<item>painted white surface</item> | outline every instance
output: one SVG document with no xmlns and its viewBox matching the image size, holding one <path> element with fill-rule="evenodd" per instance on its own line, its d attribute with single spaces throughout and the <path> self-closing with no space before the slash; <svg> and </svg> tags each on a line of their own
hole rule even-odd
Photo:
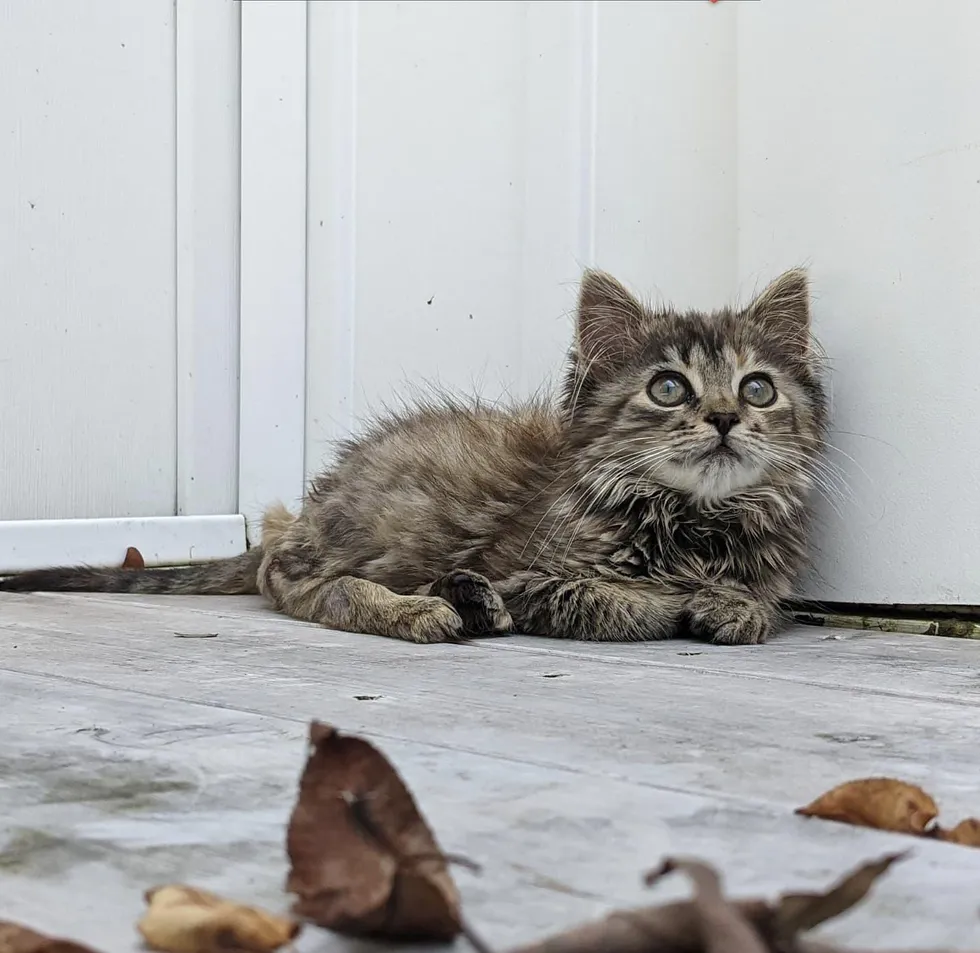
<svg viewBox="0 0 980 953">
<path fill-rule="evenodd" d="M 175 494 L 175 252 L 174 10 L 172 0 L 108 0 L 79 4 L 64 0 L 1 0 L 0 5 L 0 309 L 0 407 L 4 408 L 0 437 L 0 520 L 173 514 Z"/>
<path fill-rule="evenodd" d="M 172 514 L 233 514 L 237 506 L 238 330 L 238 4 L 228 0 L 202 5 L 187 0 L 134 3 L 106 0 L 84 6 L 53 0 L 25 4 L 4 0 L 0 5 L 0 126 L 8 144 L 0 152 L 0 179 L 8 184 L 0 199 L 0 299 L 3 303 L 0 401 L 6 410 L 0 436 L 0 572 L 66 563 L 115 564 L 128 545 L 137 545 L 150 563 L 233 556 L 245 547 L 242 517 L 226 515 L 215 520 L 175 519 Z"/>
<path fill-rule="evenodd" d="M 230 557 L 245 552 L 245 521 L 240 515 L 216 515 L 210 516 L 101 519 L 27 520 L 0 522 L 0 574 L 64 565 L 120 566 L 129 546 L 139 549 L 147 566 L 171 565 Z"/>
<path fill-rule="evenodd" d="M 527 393 L 554 376 L 568 340 L 575 281 L 585 263 L 609 268 L 642 292 L 705 308 L 747 295 L 781 269 L 804 260 L 812 265 L 818 329 L 833 360 L 836 451 L 851 496 L 823 509 L 810 596 L 845 601 L 980 603 L 980 538 L 971 525 L 978 488 L 973 314 L 980 289 L 980 117 L 970 98 L 980 79 L 973 49 L 980 13 L 968 0 L 919 9 L 882 1 L 765 4 L 483 0 L 476 2 L 212 3 L 171 2 L 107 0 L 83 8 L 58 0 L 0 0 L 0 87 L 15 93 L 0 98 L 1 178 L 0 284 L 3 318 L 0 520 L 241 512 L 251 517 L 275 497 L 295 505 L 306 475 L 330 455 L 329 441 L 356 431 L 364 417 L 428 382 L 494 396 Z M 244 237 L 237 257 L 239 196 Z"/>
<path fill-rule="evenodd" d="M 596 170 L 595 263 L 635 286 L 642 293 L 671 301 L 681 307 L 715 308 L 730 301 L 736 272 L 736 17 L 744 4 L 739 3 L 598 1 L 597 114 L 595 133 Z"/>
<path fill-rule="evenodd" d="M 656 288 L 686 303 L 718 304 L 729 294 L 735 277 L 734 242 L 734 5 L 585 2 L 355 3 L 310 4 L 307 434 L 306 470 L 315 470 L 330 452 L 329 441 L 344 436 L 393 397 L 430 384 L 493 396 L 529 393 L 557 372 L 572 330 L 568 317 L 582 265 L 600 263 L 648 293 Z"/>
<path fill-rule="evenodd" d="M 842 468 L 851 492 L 835 512 L 827 506 L 817 544 L 821 555 L 808 592 L 827 600 L 920 603 L 980 603 L 980 534 L 977 530 L 980 436 L 976 420 L 980 397 L 978 310 L 980 294 L 980 114 L 975 99 L 980 83 L 980 7 L 965 0 L 928 5 L 827 0 L 739 5 L 739 272 L 745 290 L 787 265 L 809 260 L 817 293 L 815 322 L 832 361 L 835 423 L 833 462 Z"/>
<path fill-rule="evenodd" d="M 177 487 L 176 511 L 179 515 L 224 514 L 238 511 L 239 319 L 239 256 L 240 4 L 235 0 L 176 0 L 176 153 Z"/>
<path fill-rule="evenodd" d="M 468 646 L 424 646 L 326 630 L 279 617 L 249 598 L 11 595 L 0 598 L 0 630 L 9 647 L 0 663 L 4 719 L 0 756 L 6 770 L 0 793 L 0 883 L 6 917 L 116 953 L 141 949 L 135 928 L 147 885 L 180 880 L 276 911 L 286 911 L 284 833 L 306 751 L 307 723 L 314 716 L 373 739 L 400 770 L 445 849 L 481 862 L 481 876 L 454 870 L 466 914 L 493 949 L 506 949 L 618 907 L 664 901 L 690 895 L 682 878 L 645 890 L 639 876 L 667 855 L 702 856 L 723 870 L 726 890 L 741 897 L 824 888 L 856 863 L 909 847 L 912 855 L 880 881 L 856 910 L 822 929 L 823 938 L 855 949 L 978 949 L 977 887 L 980 851 L 796 816 L 792 810 L 838 782 L 881 772 L 922 784 L 937 798 L 946 824 L 976 812 L 977 642 L 847 632 L 828 642 L 826 629 L 794 631 L 762 649 L 682 643 L 571 646 L 546 639 L 506 637 Z M 350 939 L 309 928 L 296 944 L 303 953 L 351 950 Z"/>
<path fill-rule="evenodd" d="M 307 6 L 305 2 L 280 3 L 275 0 L 254 0 L 241 6 L 241 254 L 239 472 L 239 511 L 253 518 L 277 498 L 292 506 L 302 497 L 304 476 L 306 293 L 306 94 Z"/>
</svg>

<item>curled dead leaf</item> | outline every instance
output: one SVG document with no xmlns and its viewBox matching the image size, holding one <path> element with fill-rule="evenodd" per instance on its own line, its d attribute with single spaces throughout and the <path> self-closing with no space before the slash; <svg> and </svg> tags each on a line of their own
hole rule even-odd
<svg viewBox="0 0 980 953">
<path fill-rule="evenodd" d="M 980 819 L 969 818 L 962 821 L 950 829 L 937 828 L 934 833 L 935 839 L 964 846 L 980 847 Z"/>
<path fill-rule="evenodd" d="M 463 930 L 459 894 L 447 868 L 447 861 L 403 780 L 382 753 L 365 739 L 343 735 L 330 726 L 313 721 L 309 733 L 311 751 L 300 782 L 298 798 L 287 831 L 287 851 L 291 865 L 286 889 L 298 896 L 293 911 L 325 928 L 349 934 L 451 941 Z"/>
<path fill-rule="evenodd" d="M 49 936 L 13 922 L 0 921 L 0 953 L 96 953 L 91 948 L 73 941 Z"/>
<path fill-rule="evenodd" d="M 685 873 L 693 883 L 695 890 L 693 904 L 705 953 L 767 953 L 768 948 L 757 930 L 737 907 L 722 896 L 720 875 L 707 864 L 695 860 L 667 858 L 659 869 L 648 873 L 645 878 L 646 884 L 651 884 L 670 872 L 677 871 Z"/>
<path fill-rule="evenodd" d="M 141 570 L 145 568 L 145 562 L 139 550 L 134 547 L 128 547 L 121 568 L 137 570 Z"/>
<path fill-rule="evenodd" d="M 810 953 L 846 953 L 825 945 L 812 945 L 796 935 L 837 916 L 864 899 L 873 883 L 902 855 L 898 853 L 863 865 L 822 893 L 785 895 L 774 905 L 760 899 L 731 901 L 723 896 L 717 871 L 700 861 L 670 859 L 644 877 L 648 886 L 674 870 L 685 872 L 695 883 L 694 900 L 622 911 L 511 951 L 510 953 L 664 953 L 784 953 L 788 950 Z"/>
<path fill-rule="evenodd" d="M 789 939 L 798 933 L 808 931 L 829 920 L 838 917 L 864 899 L 872 886 L 893 864 L 907 857 L 909 851 L 887 855 L 876 861 L 866 863 L 840 880 L 825 892 L 818 892 L 782 895 L 776 907 L 774 928 L 778 936 Z"/>
<path fill-rule="evenodd" d="M 510 953 L 636 953 L 700 953 L 704 950 L 699 912 L 690 900 L 674 903 L 617 911 L 600 920 L 589 922 L 531 944 L 514 949 Z M 734 906 L 742 917 L 756 929 L 764 929 L 771 919 L 771 907 L 762 900 L 735 901 Z"/>
<path fill-rule="evenodd" d="M 797 814 L 848 823 L 855 825 L 908 834 L 923 835 L 938 815 L 938 809 L 934 800 L 918 786 L 890 778 L 869 778 L 844 783 L 830 790 L 808 805 L 796 810 Z"/>
<path fill-rule="evenodd" d="M 228 953 L 241 950 L 257 953 L 271 953 L 294 939 L 301 927 L 293 920 L 271 914 L 255 908 L 243 906 L 206 891 L 184 885 L 172 884 L 150 889 L 145 896 L 149 908 L 136 926 L 149 947 L 168 953 Z"/>
</svg>

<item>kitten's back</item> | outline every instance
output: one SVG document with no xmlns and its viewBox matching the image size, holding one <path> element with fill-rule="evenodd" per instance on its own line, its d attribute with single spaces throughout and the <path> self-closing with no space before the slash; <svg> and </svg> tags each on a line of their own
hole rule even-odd
<svg viewBox="0 0 980 953">
<path fill-rule="evenodd" d="M 362 437 L 343 446 L 336 465 L 313 481 L 303 518 L 319 538 L 330 540 L 330 549 L 338 552 L 337 572 L 380 581 L 398 591 L 409 592 L 462 564 L 480 572 L 492 572 L 485 558 L 502 534 L 525 533 L 524 524 L 538 508 L 531 506 L 557 472 L 564 443 L 561 420 L 552 405 L 539 400 L 505 408 L 480 403 L 466 404 L 448 399 L 382 418 Z"/>
</svg>

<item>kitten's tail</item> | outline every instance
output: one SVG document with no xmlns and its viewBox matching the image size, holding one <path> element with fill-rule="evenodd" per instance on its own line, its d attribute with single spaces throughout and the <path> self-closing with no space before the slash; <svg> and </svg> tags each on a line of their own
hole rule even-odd
<svg viewBox="0 0 980 953">
<path fill-rule="evenodd" d="M 190 566 L 146 569 L 65 567 L 31 571 L 0 579 L 0 592 L 77 592 L 232 595 L 257 593 L 257 575 L 262 556 L 261 547 L 256 547 L 239 556 Z"/>
<path fill-rule="evenodd" d="M 30 571 L 0 579 L 0 591 L 15 592 L 76 592 L 237 595 L 258 593 L 257 576 L 264 552 L 278 544 L 296 518 L 283 504 L 274 504 L 264 515 L 262 523 L 262 544 L 236 557 L 182 567 L 145 569 L 66 567 Z"/>
</svg>

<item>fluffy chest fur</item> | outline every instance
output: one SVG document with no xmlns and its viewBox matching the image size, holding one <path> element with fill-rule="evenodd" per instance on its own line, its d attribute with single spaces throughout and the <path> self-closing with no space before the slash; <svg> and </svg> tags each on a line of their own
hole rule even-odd
<svg viewBox="0 0 980 953">
<path fill-rule="evenodd" d="M 776 599 L 787 596 L 786 578 L 798 569 L 804 557 L 804 542 L 801 531 L 793 532 L 793 525 L 802 526 L 803 506 L 796 501 L 768 499 L 763 494 L 745 495 L 707 512 L 685 497 L 664 490 L 645 500 L 638 500 L 621 511 L 622 526 L 614 535 L 617 544 L 603 564 L 616 573 L 628 577 L 658 579 L 689 588 L 709 582 L 736 583 Z"/>
<path fill-rule="evenodd" d="M 612 501 L 596 502 L 594 491 L 571 493 L 560 499 L 562 505 L 551 505 L 549 520 L 537 527 L 532 544 L 506 554 L 509 572 L 529 569 L 557 575 L 596 575 L 608 578 L 648 579 L 686 590 L 711 582 L 742 585 L 776 600 L 789 595 L 789 581 L 805 560 L 805 504 L 803 498 L 781 489 L 759 488 L 710 505 L 664 487 L 646 487 L 641 494 L 619 490 Z"/>
</svg>

